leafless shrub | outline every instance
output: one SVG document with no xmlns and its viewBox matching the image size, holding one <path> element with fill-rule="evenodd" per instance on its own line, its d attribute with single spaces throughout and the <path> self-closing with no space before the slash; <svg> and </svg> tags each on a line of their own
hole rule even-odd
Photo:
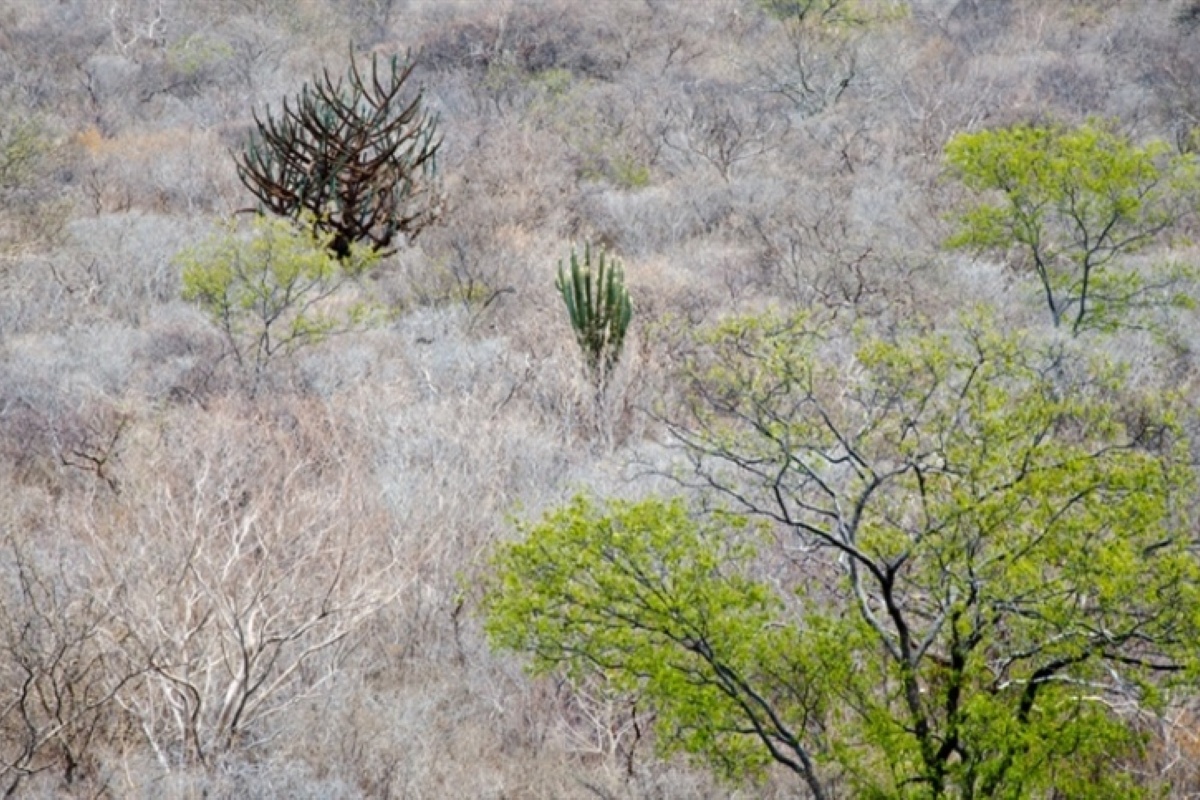
<svg viewBox="0 0 1200 800">
<path fill-rule="evenodd" d="M 844 199 L 839 192 L 817 192 L 814 187 L 788 186 L 749 214 L 748 226 L 760 245 L 758 263 L 763 282 L 777 294 L 803 305 L 820 305 L 834 311 L 848 310 L 852 313 L 865 313 L 880 300 L 879 262 L 875 247 L 855 230 Z M 788 202 L 788 196 L 804 196 L 808 200 L 802 203 Z"/>
<path fill-rule="evenodd" d="M 255 761 L 230 758 L 211 769 L 181 769 L 165 775 L 146 785 L 122 786 L 122 791 L 149 800 L 154 797 L 187 798 L 201 797 L 216 800 L 357 800 L 365 796 L 361 788 L 345 778 L 316 770 L 302 760 Z"/>
<path fill-rule="evenodd" d="M 263 77 L 274 74 L 280 67 L 287 49 L 287 38 L 281 31 L 266 24 L 257 17 L 248 15 L 235 19 L 230 26 L 227 43 L 231 52 L 230 67 L 233 74 L 245 89 L 254 92 L 262 85 Z"/>
<path fill-rule="evenodd" d="M 998 124 L 1001 114 L 1018 103 L 1019 82 L 999 59 L 974 57 L 951 40 L 938 38 L 925 43 L 921 50 L 907 55 L 912 60 L 891 76 L 900 105 L 892 123 L 901 127 L 900 146 L 931 162 L 939 160 L 946 142 L 955 132 L 974 129 L 987 124 Z"/>
<path fill-rule="evenodd" d="M 129 632 L 121 647 L 127 658 L 146 665 L 142 678 L 119 693 L 117 700 L 136 719 L 142 738 L 166 771 L 182 765 L 214 766 L 228 753 L 253 751 L 267 746 L 275 734 L 269 722 L 326 685 L 355 643 L 355 631 L 366 619 L 399 596 L 422 557 L 412 552 L 402 566 L 392 545 L 389 526 L 356 471 L 357 447 L 327 419 L 307 407 L 283 407 L 247 416 L 233 408 L 212 411 L 204 418 L 180 419 L 157 434 L 143 430 L 138 463 L 129 467 L 124 492 L 93 515 L 86 525 L 88 549 L 106 583 L 125 588 L 108 606 Z"/>
<path fill-rule="evenodd" d="M 491 70 L 513 68 L 525 73 L 535 73 L 551 69 L 564 69 L 578 75 L 609 79 L 620 62 L 619 51 L 611 48 L 615 33 L 607 28 L 608 19 L 592 20 L 589 28 L 584 28 L 577 8 L 562 2 L 543 2 L 532 4 L 520 4 L 485 15 L 476 13 L 466 18 L 438 26 L 422 43 L 423 60 L 431 69 L 440 70 L 468 67 L 480 70 L 485 74 Z"/>
<path fill-rule="evenodd" d="M 58 494 L 72 487 L 117 493 L 121 488 L 121 459 L 133 415 L 112 398 L 119 392 L 105 392 L 102 376 L 76 373 L 68 378 L 71 362 L 52 358 L 36 359 L 22 353 L 3 364 L 4 388 L 0 395 L 0 452 L 8 466 L 7 477 L 25 485 L 42 486 Z"/>
<path fill-rule="evenodd" d="M 790 128 L 787 115 L 760 96 L 747 96 L 730 87 L 712 86 L 690 87 L 670 111 L 675 123 L 664 135 L 666 145 L 690 159 L 698 159 L 712 167 L 724 182 L 729 182 L 741 164 L 769 154 L 777 149 Z"/>
<path fill-rule="evenodd" d="M 215 132 L 189 127 L 178 127 L 144 131 L 132 131 L 116 136 L 105 136 L 98 128 L 89 127 L 74 137 L 79 149 L 78 186 L 85 207 L 97 216 L 116 213 L 181 213 L 220 212 L 233 207 L 239 194 L 233 169 L 228 166 Z"/>
<path fill-rule="evenodd" d="M 470 327 L 476 325 L 500 304 L 506 296 L 514 294 L 516 289 L 510 281 L 522 256 L 496 244 L 497 228 L 487 229 L 482 227 L 443 229 L 427 236 L 423 248 L 427 260 L 421 270 L 423 277 L 413 276 L 411 288 L 417 302 L 423 305 L 458 304 L 470 314 Z"/>
<path fill-rule="evenodd" d="M 399 294 L 403 300 L 423 305 L 458 305 L 467 310 L 474 324 L 494 320 L 495 312 L 508 304 L 535 279 L 533 267 L 547 228 L 554 230 L 562 224 L 571 179 L 557 141 L 545 132 L 532 133 L 507 125 L 490 137 L 478 139 L 463 148 L 447 171 L 457 173 L 446 185 L 446 215 L 456 223 L 432 230 L 418 243 L 420 258 L 399 261 L 405 284 Z"/>
<path fill-rule="evenodd" d="M 1113 89 L 1112 66 L 1099 56 L 1091 58 L 1075 55 L 1064 57 L 1047 65 L 1037 76 L 1037 93 L 1046 99 L 1046 103 L 1055 109 L 1057 115 L 1065 119 L 1085 119 L 1108 107 L 1108 101 Z"/>
<path fill-rule="evenodd" d="M 75 247 L 61 255 L 58 263 L 49 267 L 50 277 L 43 290 L 57 292 L 59 307 L 46 310 L 68 318 L 111 320 L 137 324 L 144 320 L 154 306 L 175 300 L 179 292 L 179 271 L 172 259 L 179 247 L 204 230 L 188 219 L 175 216 L 135 213 L 78 219 L 67 229 Z"/>
<path fill-rule="evenodd" d="M 78 65 L 107 44 L 109 32 L 95 6 L 88 4 L 73 4 L 13 3 L 6 6 L 13 23 L 5 29 L 5 51 L 13 60 L 14 64 L 9 85 L 31 98 L 38 110 L 45 112 L 78 112 L 80 98 L 74 90 L 78 85 Z"/>
<path fill-rule="evenodd" d="M 122 55 L 127 56 L 143 49 L 160 48 L 164 46 L 167 20 L 164 16 L 164 3 L 160 0 L 118 0 L 109 6 L 107 15 L 114 49 Z"/>
<path fill-rule="evenodd" d="M 140 66 L 130 58 L 105 51 L 99 51 L 84 59 L 79 59 L 75 79 L 82 91 L 81 96 L 88 115 L 88 122 L 103 132 L 110 135 L 122 129 L 128 122 L 132 114 L 136 113 L 139 80 L 142 74 Z"/>
<path fill-rule="evenodd" d="M 1181 150 L 1200 148 L 1196 131 L 1200 130 L 1200 26 L 1190 21 L 1200 17 L 1197 6 L 1189 5 L 1183 8 L 1177 26 L 1173 28 L 1157 27 L 1147 46 L 1152 54 L 1143 80 L 1151 87 L 1162 124 Z"/>
<path fill-rule="evenodd" d="M 60 787 L 67 792 L 104 792 L 107 778 L 102 756 L 112 743 L 128 736 L 128 720 L 119 713 L 113 698 L 140 670 L 121 653 L 127 632 L 108 609 L 113 587 L 93 586 L 79 560 L 48 531 L 41 532 L 42 542 L 20 539 L 14 530 L 6 530 L 0 543 L 4 554 L 0 571 L 0 697 L 0 788 L 7 798 L 27 789 L 30 782 L 44 790 Z"/>
<path fill-rule="evenodd" d="M 1138 727 L 1143 729 L 1150 743 L 1144 762 L 1132 765 L 1133 769 L 1168 788 L 1172 797 L 1188 797 L 1200 792 L 1200 739 L 1196 706 L 1192 705 L 1173 709 L 1160 717 L 1141 720 Z"/>
<path fill-rule="evenodd" d="M 754 85 L 759 90 L 774 93 L 790 102 L 795 112 L 802 117 L 815 116 L 834 107 L 860 76 L 859 49 L 863 36 L 863 27 L 856 23 L 829 23 L 823 15 L 793 14 L 789 10 L 806 8 L 804 4 L 785 5 L 781 15 L 767 19 L 761 15 L 746 21 L 747 35 L 755 38 L 754 48 L 744 59 L 741 69 L 754 77 Z"/>
<path fill-rule="evenodd" d="M 685 181 L 662 187 L 653 187 L 634 193 L 621 192 L 605 186 L 592 187 L 575 196 L 571 209 L 573 216 L 569 232 L 573 239 L 591 238 L 632 260 L 666 253 L 695 241 L 714 238 L 728 230 L 746 203 L 752 200 L 752 189 L 704 180 L 697 184 Z M 698 287 L 697 291 L 706 292 L 709 287 Z"/>
<path fill-rule="evenodd" d="M 134 378 L 138 394 L 155 402 L 204 406 L 213 398 L 233 392 L 236 387 L 235 377 L 222 361 L 224 345 L 218 334 L 196 308 L 180 303 L 156 307 L 148 316 L 140 337 L 131 355 L 137 371 Z"/>
</svg>

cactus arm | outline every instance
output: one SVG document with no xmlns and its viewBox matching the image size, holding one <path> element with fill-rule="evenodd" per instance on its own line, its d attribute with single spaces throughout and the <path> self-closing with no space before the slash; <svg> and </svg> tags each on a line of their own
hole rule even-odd
<svg viewBox="0 0 1200 800">
<path fill-rule="evenodd" d="M 568 270 L 561 260 L 558 266 L 556 287 L 563 299 L 576 340 L 582 351 L 587 369 L 601 388 L 619 359 L 625 336 L 632 317 L 632 304 L 624 282 L 624 273 L 621 263 L 615 259 L 609 259 L 603 249 L 598 250 L 594 266 L 590 243 L 585 243 L 582 264 L 576 249 L 571 250 Z"/>
</svg>

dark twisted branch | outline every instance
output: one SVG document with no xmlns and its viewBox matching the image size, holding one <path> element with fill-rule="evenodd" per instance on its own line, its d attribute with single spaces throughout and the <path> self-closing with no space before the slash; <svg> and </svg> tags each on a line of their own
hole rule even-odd
<svg viewBox="0 0 1200 800">
<path fill-rule="evenodd" d="M 245 151 L 235 157 L 240 180 L 258 198 L 261 210 L 306 222 L 319 234 L 330 237 L 329 249 L 340 258 L 347 256 L 353 243 L 362 243 L 379 252 L 388 252 L 398 234 L 410 241 L 437 218 L 439 209 L 435 158 L 442 142 L 437 133 L 437 118 L 423 109 L 423 89 L 406 103 L 401 95 L 414 69 L 413 61 L 391 58 L 382 76 L 377 55 L 372 57 L 369 79 L 364 77 L 352 55 L 346 76 L 335 80 L 326 69 L 318 80 L 305 85 L 294 99 L 285 101 L 279 114 L 254 115 L 256 131 Z"/>
</svg>

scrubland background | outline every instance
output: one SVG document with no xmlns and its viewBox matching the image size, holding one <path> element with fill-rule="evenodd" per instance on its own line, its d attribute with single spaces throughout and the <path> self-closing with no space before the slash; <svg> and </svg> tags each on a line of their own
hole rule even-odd
<svg viewBox="0 0 1200 800">
<path fill-rule="evenodd" d="M 945 173 L 942 148 L 953 133 L 1024 121 L 1109 119 L 1137 141 L 1158 138 L 1182 148 L 1200 120 L 1200 4 L 1153 0 L 910 0 L 895 19 L 837 40 L 797 39 L 751 0 L 7 0 L 0 9 L 0 145 L 0 238 L 0 789 L 30 796 L 148 797 L 665 798 L 784 796 L 786 783 L 734 790 L 681 761 L 659 762 L 638 711 L 524 676 L 518 660 L 490 653 L 479 631 L 473 587 L 492 543 L 511 535 L 510 515 L 538 513 L 581 488 L 634 497 L 671 456 L 649 410 L 670 393 L 671 332 L 773 305 L 890 327 L 939 320 L 983 301 L 1008 325 L 1052 333 L 1033 283 L 1000 265 L 944 250 L 948 215 L 963 199 Z M 250 393 L 209 320 L 181 298 L 177 253 L 252 204 L 230 157 L 247 140 L 254 110 L 276 107 L 323 67 L 342 71 L 351 53 L 411 51 L 443 135 L 444 220 L 376 269 L 361 289 L 392 312 L 386 326 L 339 336 L 272 364 L 268 385 Z M 596 408 L 553 282 L 555 263 L 584 238 L 603 244 L 624 261 L 637 313 L 624 358 L 602 407 Z M 1135 378 L 1193 391 L 1200 324 L 1183 314 L 1168 346 L 1134 332 L 1096 345 L 1137 363 Z M 1200 757 L 1192 739 L 1149 753 L 1147 771 Z M 1178 797 L 1200 785 L 1179 770 Z"/>
</svg>

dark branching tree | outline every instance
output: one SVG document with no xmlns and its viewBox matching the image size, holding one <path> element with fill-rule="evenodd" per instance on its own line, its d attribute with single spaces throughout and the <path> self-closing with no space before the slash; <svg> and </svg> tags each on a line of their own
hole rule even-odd
<svg viewBox="0 0 1200 800">
<path fill-rule="evenodd" d="M 984 315 L 967 319 L 956 333 L 874 338 L 863 333 L 854 356 L 839 352 L 828 329 L 802 316 L 731 319 L 697 339 L 694 353 L 679 360 L 685 403 L 663 419 L 682 446 L 686 466 L 677 476 L 722 511 L 699 517 L 680 503 L 653 498 L 637 503 L 577 501 L 523 528 L 521 540 L 499 547 L 484 602 L 487 632 L 495 645 L 532 655 L 531 668 L 577 681 L 596 673 L 654 713 L 659 748 L 690 754 L 726 777 L 740 781 L 774 764 L 790 772 L 808 797 L 931 800 L 998 798 L 1128 798 L 1157 796 L 1160 778 L 1124 766 L 1145 746 L 1137 722 L 1194 699 L 1200 673 L 1200 578 L 1192 522 L 1193 472 L 1175 398 L 1142 394 L 1124 382 L 1123 369 L 1068 346 L 1045 347 L 1022 335 L 1003 333 Z"/>
<path fill-rule="evenodd" d="M 393 57 L 382 71 L 377 57 L 372 57 L 370 73 L 365 75 L 352 56 L 346 75 L 335 80 L 326 69 L 319 79 L 306 84 L 292 101 L 285 100 L 280 113 L 254 117 L 257 129 L 245 151 L 236 156 L 239 178 L 260 201 L 260 209 L 313 226 L 318 235 L 329 237 L 329 249 L 340 258 L 348 257 L 352 243 L 363 243 L 379 253 L 388 253 L 399 234 L 410 241 L 437 218 L 440 206 L 435 159 L 441 144 L 437 117 L 423 108 L 423 89 L 411 96 L 404 91 L 414 69 L 413 60 Z"/>
</svg>

